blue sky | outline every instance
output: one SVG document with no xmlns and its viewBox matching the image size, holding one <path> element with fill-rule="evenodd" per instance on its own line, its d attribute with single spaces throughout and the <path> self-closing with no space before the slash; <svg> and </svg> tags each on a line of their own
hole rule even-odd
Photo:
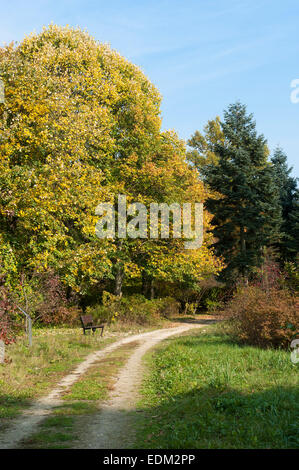
<svg viewBox="0 0 299 470">
<path fill-rule="evenodd" d="M 293 175 L 299 176 L 299 104 L 293 104 L 290 99 L 292 79 L 299 78 L 298 52 L 299 0 L 147 0 L 112 0 L 108 1 L 96 0 L 8 1 L 0 0 L 0 43 L 21 40 L 23 36 L 34 30 L 38 31 L 52 21 L 56 24 L 78 26 L 87 30 L 100 41 L 108 43 L 133 62 L 140 66 L 153 83 L 158 87 L 163 97 L 162 112 L 164 129 L 176 129 L 180 137 L 187 139 L 197 129 L 202 129 L 207 120 L 219 115 L 231 103 L 237 100 L 247 104 L 249 111 L 254 113 L 259 131 L 265 134 L 272 150 L 278 144 L 286 151 L 290 165 L 294 167 Z"/>
</svg>

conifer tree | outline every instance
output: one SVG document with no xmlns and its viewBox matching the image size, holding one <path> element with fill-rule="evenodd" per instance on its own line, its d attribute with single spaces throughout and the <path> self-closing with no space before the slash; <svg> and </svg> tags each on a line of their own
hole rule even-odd
<svg viewBox="0 0 299 470">
<path fill-rule="evenodd" d="M 289 215 L 290 227 L 288 233 L 288 252 L 290 256 L 290 259 L 298 261 L 299 245 L 299 190 L 298 187 L 295 193 L 293 199 L 292 209 Z"/>
<path fill-rule="evenodd" d="M 273 166 L 275 182 L 279 190 L 279 196 L 282 213 L 281 238 L 278 246 L 282 260 L 292 260 L 296 251 L 298 252 L 298 226 L 299 222 L 298 207 L 298 198 L 297 179 L 291 176 L 292 168 L 288 168 L 287 157 L 281 148 L 277 147 L 275 150 L 272 158 L 271 159 Z"/>
<path fill-rule="evenodd" d="M 279 196 L 272 168 L 268 161 L 268 150 L 264 136 L 257 134 L 255 122 L 252 115 L 248 115 L 245 106 L 238 102 L 229 106 L 224 113 L 224 120 L 221 124 L 225 142 L 216 144 L 217 165 L 209 164 L 202 168 L 207 183 L 212 191 L 220 194 L 219 198 L 212 197 L 208 199 L 206 204 L 207 208 L 214 216 L 212 222 L 216 253 L 223 256 L 226 263 L 226 267 L 222 275 L 227 279 L 236 279 L 240 276 L 246 278 L 262 263 L 264 247 L 276 240 L 281 222 Z"/>
</svg>

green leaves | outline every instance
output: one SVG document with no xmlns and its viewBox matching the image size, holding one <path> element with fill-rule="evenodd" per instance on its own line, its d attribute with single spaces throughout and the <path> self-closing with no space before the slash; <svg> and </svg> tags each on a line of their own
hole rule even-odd
<svg viewBox="0 0 299 470">
<path fill-rule="evenodd" d="M 126 276 L 137 280 L 145 270 L 152 278 L 182 279 L 183 265 L 188 271 L 188 277 L 198 280 L 203 271 L 217 272 L 220 268 L 213 254 L 206 246 L 202 253 L 186 255 L 182 243 L 143 241 L 126 239 L 121 246 L 114 240 L 99 240 L 95 234 L 96 217 L 95 209 L 100 202 L 113 202 L 119 194 L 126 194 L 129 202 L 142 202 L 148 207 L 151 202 L 199 202 L 205 198 L 205 191 L 196 170 L 189 168 L 185 160 L 185 145 L 174 132 L 161 132 L 160 95 L 158 91 L 139 69 L 105 44 L 101 44 L 80 29 L 51 25 L 39 34 L 32 34 L 19 44 L 0 48 L 0 64 L 6 92 L 6 100 L 0 109 L 0 180 L 1 184 L 0 221 L 3 232 L 2 245 L 9 243 L 14 257 L 17 261 L 17 275 L 23 268 L 29 275 L 35 271 L 54 270 L 68 286 L 84 296 L 103 280 Z"/>
</svg>

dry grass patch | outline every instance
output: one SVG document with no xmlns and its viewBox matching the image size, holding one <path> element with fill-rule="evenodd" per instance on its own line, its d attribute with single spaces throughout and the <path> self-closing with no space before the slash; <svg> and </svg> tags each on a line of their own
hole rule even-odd
<svg viewBox="0 0 299 470">
<path fill-rule="evenodd" d="M 138 344 L 138 342 L 133 342 L 119 348 L 107 357 L 99 361 L 86 372 L 63 396 L 65 404 L 54 408 L 53 413 L 40 424 L 38 431 L 22 442 L 21 448 L 65 448 L 76 447 L 76 443 L 80 442 L 80 437 L 93 415 L 99 411 L 102 401 L 108 398 L 109 391 L 113 389 L 117 373 L 127 360 L 132 352 Z"/>
</svg>

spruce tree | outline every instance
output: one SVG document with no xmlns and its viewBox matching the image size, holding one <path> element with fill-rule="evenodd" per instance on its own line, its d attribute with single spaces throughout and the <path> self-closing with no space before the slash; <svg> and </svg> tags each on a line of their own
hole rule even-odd
<svg viewBox="0 0 299 470">
<path fill-rule="evenodd" d="M 275 182 L 279 191 L 279 198 L 282 211 L 281 238 L 278 246 L 282 261 L 292 260 L 296 251 L 298 252 L 298 225 L 299 221 L 298 216 L 298 198 L 297 179 L 291 176 L 292 168 L 289 168 L 287 162 L 287 157 L 281 148 L 277 147 L 275 150 L 271 161 L 273 166 Z"/>
<path fill-rule="evenodd" d="M 213 232 L 215 239 L 214 247 L 217 254 L 223 256 L 226 263 L 226 268 L 223 273 L 223 278 L 236 280 L 239 276 L 246 278 L 262 263 L 264 247 L 278 238 L 278 231 L 281 221 L 280 216 L 279 195 L 276 187 L 272 168 L 267 160 L 268 150 L 265 139 L 263 135 L 257 135 L 256 124 L 252 115 L 248 115 L 245 106 L 238 102 L 229 106 L 224 113 L 224 120 L 221 124 L 224 136 L 224 143 L 218 143 L 215 147 L 215 152 L 218 158 L 217 165 L 209 164 L 203 168 L 205 179 L 211 190 L 220 194 L 219 198 L 210 197 L 207 202 L 207 208 L 213 215 Z"/>
<path fill-rule="evenodd" d="M 299 261 L 299 221 L 299 189 L 297 188 L 293 198 L 292 208 L 290 212 L 289 217 L 290 225 L 288 231 L 287 245 L 288 251 L 288 257 L 290 260 Z"/>
</svg>

